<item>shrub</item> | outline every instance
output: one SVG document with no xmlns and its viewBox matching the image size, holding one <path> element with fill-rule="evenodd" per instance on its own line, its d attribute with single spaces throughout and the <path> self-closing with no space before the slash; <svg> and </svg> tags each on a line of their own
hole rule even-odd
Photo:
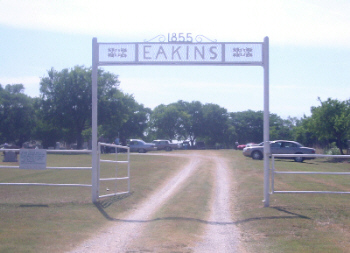
<svg viewBox="0 0 350 253">
<path fill-rule="evenodd" d="M 325 154 L 328 155 L 341 155 L 341 153 L 339 149 L 336 145 L 334 141 L 332 144 L 331 142 L 330 148 L 327 150 L 325 150 Z M 327 160 L 330 162 L 341 162 L 344 160 L 341 158 L 331 158 L 327 157 Z"/>
</svg>

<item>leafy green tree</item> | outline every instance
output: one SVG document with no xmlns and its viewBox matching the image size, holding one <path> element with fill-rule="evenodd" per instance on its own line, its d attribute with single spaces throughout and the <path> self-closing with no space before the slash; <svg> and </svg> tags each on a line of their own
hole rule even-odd
<svg viewBox="0 0 350 253">
<path fill-rule="evenodd" d="M 154 138 L 159 139 L 165 139 L 172 140 L 177 139 L 179 135 L 181 135 L 182 128 L 184 127 L 183 123 L 187 116 L 184 112 L 179 109 L 179 107 L 174 104 L 165 105 L 161 104 L 154 109 L 151 115 L 150 122 L 150 127 L 153 134 Z"/>
<path fill-rule="evenodd" d="M 312 146 L 318 143 L 315 133 L 312 130 L 312 118 L 310 117 L 306 117 L 304 114 L 304 117 L 299 120 L 296 124 L 296 125 L 293 129 L 293 135 L 295 140 L 301 143 L 306 146 Z"/>
<path fill-rule="evenodd" d="M 241 112 L 230 113 L 230 123 L 234 128 L 237 136 L 236 140 L 240 143 L 244 143 L 253 142 L 258 143 L 263 141 L 263 111 L 256 111 L 249 110 Z M 296 123 L 296 119 L 291 118 L 283 119 L 276 114 L 269 114 L 270 134 L 270 140 L 274 140 L 283 139 L 288 140 L 293 139 L 294 128 Z"/>
<path fill-rule="evenodd" d="M 125 115 L 124 123 L 121 127 L 119 132 L 120 134 L 120 138 L 125 146 L 126 144 L 126 139 L 133 138 L 144 138 L 149 141 L 146 135 L 146 131 L 148 127 L 148 123 L 151 113 L 151 109 L 146 107 L 142 104 L 137 103 L 134 99 L 126 99 L 127 107 L 128 110 Z"/>
<path fill-rule="evenodd" d="M 0 143 L 8 142 L 14 143 L 20 147 L 26 141 L 30 140 L 33 128 L 35 124 L 35 117 L 33 105 L 33 99 L 23 93 L 24 91 L 24 87 L 22 84 L 18 84 L 6 85 L 4 89 L 0 83 Z"/>
<path fill-rule="evenodd" d="M 63 136 L 64 140 L 70 143 L 77 142 L 77 147 L 82 149 L 83 139 L 83 131 L 91 126 L 91 69 L 80 66 L 76 66 L 71 69 L 64 69 L 59 72 L 53 69 L 48 71 L 48 76 L 42 78 L 40 83 L 41 101 L 41 107 L 43 115 L 43 128 L 47 127 Z M 99 69 L 98 72 L 98 102 L 103 105 L 109 98 L 114 96 L 115 90 L 119 85 L 118 76 L 112 74 Z M 104 115 L 102 112 L 105 107 L 100 107 L 99 112 Z M 105 121 L 102 117 L 101 122 Z"/>
<path fill-rule="evenodd" d="M 311 108 L 312 115 L 310 125 L 309 124 L 310 129 L 320 141 L 327 141 L 328 143 L 335 142 L 342 155 L 343 153 L 343 148 L 345 148 L 347 139 L 349 138 L 350 116 L 350 100 L 346 101 L 341 101 L 334 99 L 329 98 L 325 101 L 321 101 L 320 97 L 318 99 L 321 104 L 320 106 Z"/>
<path fill-rule="evenodd" d="M 261 142 L 263 139 L 263 111 L 255 111 L 249 110 L 247 111 L 230 113 L 230 123 L 235 129 L 237 136 L 237 141 L 240 143 L 254 142 L 257 143 Z"/>
<path fill-rule="evenodd" d="M 100 98 L 99 105 L 99 123 L 101 126 L 101 132 L 110 142 L 114 141 L 117 136 L 125 143 L 126 139 L 131 138 L 143 138 L 146 130 L 148 121 L 149 119 L 150 109 L 146 108 L 142 105 L 137 103 L 132 95 L 126 94 L 116 88 L 104 96 Z"/>
<path fill-rule="evenodd" d="M 277 139 L 284 140 L 288 140 L 293 139 L 293 129 L 294 127 L 293 122 L 290 118 L 286 120 L 287 119 L 283 119 L 276 114 L 270 114 L 269 122 L 270 124 L 270 139 L 273 140 L 279 140 Z"/>
<path fill-rule="evenodd" d="M 35 98 L 34 101 L 34 107 L 36 118 L 35 126 L 33 130 L 33 135 L 32 139 L 39 140 L 41 141 L 42 146 L 46 148 L 49 147 L 55 147 L 56 142 L 64 139 L 63 133 L 62 129 L 58 127 L 55 125 L 53 120 L 45 120 L 45 116 L 42 110 L 42 102 L 40 98 Z"/>
<path fill-rule="evenodd" d="M 178 133 L 185 139 L 189 139 L 191 143 L 193 147 L 196 140 L 198 136 L 204 136 L 205 127 L 204 123 L 203 112 L 203 106 L 201 102 L 197 101 L 187 102 L 181 100 L 176 103 L 176 105 L 179 109 L 179 110 L 183 112 L 182 117 L 182 122 L 181 129 L 178 129 Z"/>
<path fill-rule="evenodd" d="M 228 122 L 228 113 L 226 109 L 219 106 L 215 104 L 204 104 L 203 107 L 203 126 L 204 130 L 203 132 L 204 136 L 208 145 L 213 146 L 217 144 L 224 144 L 229 145 L 230 140 L 234 143 L 232 139 L 232 129 L 230 129 Z"/>
</svg>

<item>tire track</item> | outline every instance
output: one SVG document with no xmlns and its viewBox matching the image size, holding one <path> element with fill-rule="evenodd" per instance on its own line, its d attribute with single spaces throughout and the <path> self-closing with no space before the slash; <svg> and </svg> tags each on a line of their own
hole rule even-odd
<svg viewBox="0 0 350 253">
<path fill-rule="evenodd" d="M 212 156 L 215 162 L 214 177 L 215 182 L 214 186 L 212 199 L 210 221 L 207 226 L 205 234 L 202 241 L 198 243 L 194 250 L 195 253 L 218 252 L 223 253 L 244 252 L 240 245 L 239 235 L 239 231 L 232 218 L 232 214 L 231 213 L 233 201 L 231 191 L 233 187 L 232 176 L 224 159 Z"/>
<path fill-rule="evenodd" d="M 162 185 L 158 190 L 141 204 L 139 208 L 138 208 L 123 219 L 120 219 L 118 223 L 113 226 L 109 227 L 89 240 L 85 241 L 78 247 L 71 252 L 77 253 L 84 252 L 126 252 L 131 242 L 141 234 L 144 229 L 146 223 L 150 220 L 152 216 L 167 200 L 169 198 L 181 189 L 181 185 L 191 176 L 198 167 L 201 159 L 195 156 L 191 156 L 188 164 L 179 172 L 169 180 Z"/>
</svg>

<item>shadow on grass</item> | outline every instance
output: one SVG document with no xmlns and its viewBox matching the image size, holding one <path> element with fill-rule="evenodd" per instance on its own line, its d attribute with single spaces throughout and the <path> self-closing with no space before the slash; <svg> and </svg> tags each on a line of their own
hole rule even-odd
<svg viewBox="0 0 350 253">
<path fill-rule="evenodd" d="M 302 162 L 295 162 L 294 160 L 286 159 L 279 159 L 275 158 L 275 162 L 289 163 L 304 164 L 308 164 L 319 165 L 317 164 L 321 161 L 315 161 L 315 159 L 306 159 Z"/>
<path fill-rule="evenodd" d="M 101 208 L 106 208 L 115 203 L 132 195 L 134 193 L 132 192 L 129 193 L 121 195 L 117 195 L 109 198 L 107 198 L 97 203 L 94 204 L 96 205 L 98 209 L 100 205 Z"/>
<path fill-rule="evenodd" d="M 299 164 L 313 164 L 311 165 L 327 164 L 342 163 L 346 164 L 350 163 L 350 159 L 346 158 L 334 158 L 328 159 L 323 158 L 319 159 L 306 159 L 301 163 Z M 275 158 L 275 161 L 289 163 L 295 163 L 295 161 L 293 160 L 283 159 L 279 159 Z"/>
<path fill-rule="evenodd" d="M 266 220 L 289 219 L 306 219 L 310 220 L 310 218 L 306 216 L 291 212 L 279 207 L 273 207 L 271 208 L 281 212 L 289 215 L 276 216 L 258 217 L 249 218 L 242 220 L 229 222 L 221 221 L 208 221 L 196 218 L 180 217 L 167 217 L 157 218 L 146 220 L 117 219 L 112 217 L 106 212 L 102 203 L 95 203 L 96 207 L 107 220 L 116 222 L 137 223 L 146 223 L 160 221 L 185 221 L 196 222 L 211 225 L 236 225 L 249 222 L 256 221 Z"/>
<path fill-rule="evenodd" d="M 49 207 L 49 205 L 45 204 L 21 204 L 20 207 Z"/>
</svg>

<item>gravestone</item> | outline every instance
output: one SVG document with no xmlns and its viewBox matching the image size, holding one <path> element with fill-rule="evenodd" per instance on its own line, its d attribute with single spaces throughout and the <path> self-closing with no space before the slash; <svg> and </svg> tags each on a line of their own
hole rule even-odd
<svg viewBox="0 0 350 253">
<path fill-rule="evenodd" d="M 17 157 L 17 156 L 16 152 L 12 151 L 4 151 L 4 157 L 3 162 L 18 162 Z"/>
</svg>

